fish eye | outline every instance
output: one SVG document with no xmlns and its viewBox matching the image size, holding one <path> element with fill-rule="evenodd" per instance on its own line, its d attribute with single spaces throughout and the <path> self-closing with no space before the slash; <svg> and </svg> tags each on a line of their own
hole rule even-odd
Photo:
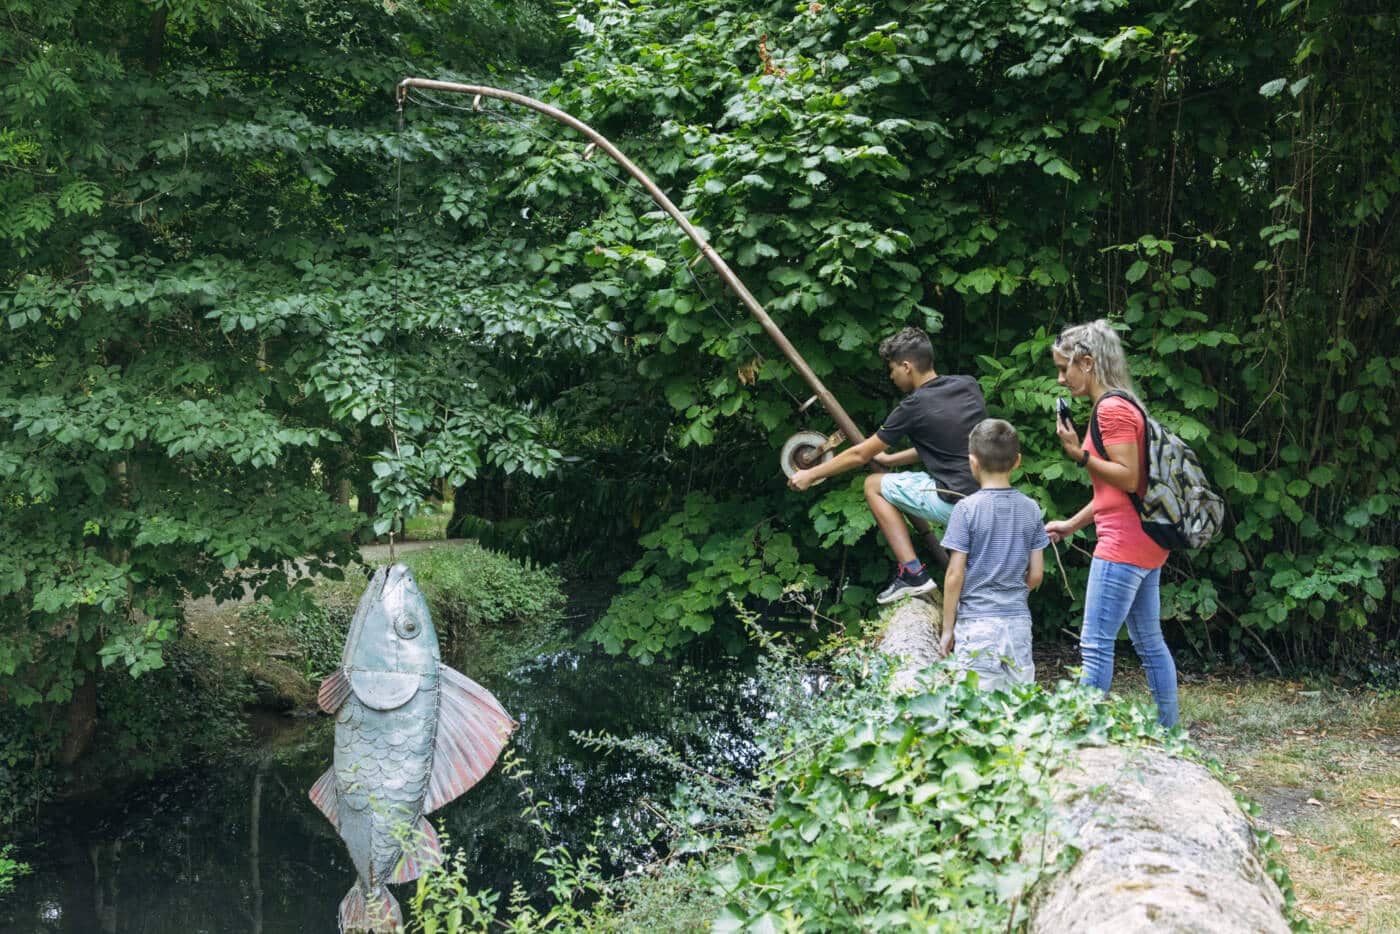
<svg viewBox="0 0 1400 934">
<path fill-rule="evenodd" d="M 398 618 L 395 623 L 395 631 L 401 638 L 408 639 L 414 639 L 421 633 L 422 628 L 417 620 L 412 615 L 403 615 Z"/>
</svg>

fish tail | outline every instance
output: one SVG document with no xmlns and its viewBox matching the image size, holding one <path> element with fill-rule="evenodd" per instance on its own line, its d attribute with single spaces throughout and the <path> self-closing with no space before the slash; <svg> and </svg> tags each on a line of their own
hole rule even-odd
<svg viewBox="0 0 1400 934">
<path fill-rule="evenodd" d="M 402 930 L 403 920 L 399 904 L 385 886 L 378 885 L 368 892 L 358 880 L 342 901 L 339 910 L 339 925 L 341 933 L 355 932 L 397 932 Z"/>
</svg>

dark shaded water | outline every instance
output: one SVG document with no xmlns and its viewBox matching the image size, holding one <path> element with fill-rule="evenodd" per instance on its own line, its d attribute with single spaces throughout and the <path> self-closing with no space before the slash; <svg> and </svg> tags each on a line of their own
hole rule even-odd
<svg viewBox="0 0 1400 934">
<path fill-rule="evenodd" d="M 203 932 L 335 932 L 337 906 L 353 882 L 354 872 L 338 836 L 307 798 L 307 790 L 331 760 L 333 724 L 324 717 L 283 734 L 254 758 L 213 769 L 168 776 L 119 799 L 94 807 L 71 806 L 53 817 L 17 854 L 35 869 L 9 896 L 0 897 L 0 931 L 168 934 Z M 694 765 L 722 760 L 743 767 L 752 759 L 748 724 L 759 708 L 754 681 L 741 673 L 634 663 L 604 656 L 563 652 L 542 656 L 502 676 L 476 675 L 521 723 L 511 746 L 531 774 L 527 780 L 538 798 L 554 802 L 549 841 L 522 817 L 521 783 L 504 775 L 499 765 L 481 784 L 433 816 L 475 867 L 474 884 L 508 893 L 513 880 L 538 894 L 546 881 L 531 861 L 543 843 L 586 844 L 600 821 L 605 847 L 638 861 L 648 853 L 637 837 L 655 824 L 642 802 L 665 803 L 676 777 L 664 767 L 586 749 L 568 735 L 570 730 L 605 731 L 618 736 L 649 734 L 668 740 Z M 405 906 L 412 884 L 395 888 Z"/>
</svg>

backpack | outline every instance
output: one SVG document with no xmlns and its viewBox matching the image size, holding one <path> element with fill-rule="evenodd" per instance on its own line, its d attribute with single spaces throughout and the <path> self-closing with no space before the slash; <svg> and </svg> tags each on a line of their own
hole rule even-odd
<svg viewBox="0 0 1400 934">
<path fill-rule="evenodd" d="M 1195 452 L 1181 439 L 1148 415 L 1139 403 L 1126 393 L 1109 390 L 1099 401 L 1112 395 L 1125 399 L 1136 408 L 1144 419 L 1146 490 L 1140 498 L 1135 492 L 1129 493 L 1144 532 L 1161 547 L 1172 550 L 1202 547 L 1214 537 L 1223 526 L 1224 502 L 1211 488 Z M 1097 424 L 1097 403 L 1090 419 L 1090 434 L 1100 456 L 1107 459 L 1107 453 Z"/>
</svg>

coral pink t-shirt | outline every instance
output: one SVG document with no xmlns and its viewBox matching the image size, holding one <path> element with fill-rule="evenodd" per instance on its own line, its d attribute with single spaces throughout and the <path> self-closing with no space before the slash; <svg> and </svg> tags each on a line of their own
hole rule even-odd
<svg viewBox="0 0 1400 934">
<path fill-rule="evenodd" d="M 1142 529 L 1139 517 L 1128 494 L 1114 487 L 1096 475 L 1092 475 L 1094 519 L 1097 536 L 1095 557 L 1148 569 L 1162 567 L 1169 553 L 1150 538 Z M 1133 403 L 1115 396 L 1101 400 L 1096 411 L 1096 418 L 1105 448 L 1118 444 L 1137 444 L 1140 456 L 1145 456 L 1145 422 Z M 1090 439 L 1084 440 L 1092 458 L 1099 458 L 1099 452 Z M 1146 492 L 1146 470 L 1140 476 L 1138 496 Z"/>
</svg>

